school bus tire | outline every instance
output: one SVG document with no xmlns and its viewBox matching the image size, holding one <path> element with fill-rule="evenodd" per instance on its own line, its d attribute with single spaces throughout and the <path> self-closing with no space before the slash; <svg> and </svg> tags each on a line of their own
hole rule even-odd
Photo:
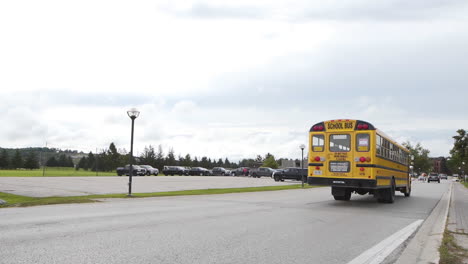
<svg viewBox="0 0 468 264">
<path fill-rule="evenodd" d="M 411 193 L 411 187 L 405 187 L 403 191 L 404 196 L 406 197 L 410 197 Z"/>
<path fill-rule="evenodd" d="M 393 178 L 392 180 L 391 187 L 387 189 L 386 188 L 386 193 L 385 202 L 388 203 L 394 203 L 395 197 L 395 182 Z"/>
<path fill-rule="evenodd" d="M 333 195 L 335 200 L 349 201 L 351 197 L 351 191 L 347 190 L 346 191 L 344 195 Z"/>
</svg>

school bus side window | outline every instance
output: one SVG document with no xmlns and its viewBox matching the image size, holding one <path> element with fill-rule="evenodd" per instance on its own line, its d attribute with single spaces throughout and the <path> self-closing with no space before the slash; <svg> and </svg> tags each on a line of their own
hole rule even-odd
<svg viewBox="0 0 468 264">
<path fill-rule="evenodd" d="M 317 152 L 323 152 L 324 150 L 324 135 L 313 135 L 312 142 L 312 151 Z"/>
<path fill-rule="evenodd" d="M 369 134 L 357 134 L 356 137 L 356 142 L 357 142 L 356 146 L 356 150 L 359 152 L 365 152 L 369 151 L 370 143 L 370 138 Z"/>
<path fill-rule="evenodd" d="M 381 139 L 382 139 L 380 135 L 377 134 L 376 139 L 376 154 L 378 155 L 382 155 L 382 146 Z"/>
</svg>

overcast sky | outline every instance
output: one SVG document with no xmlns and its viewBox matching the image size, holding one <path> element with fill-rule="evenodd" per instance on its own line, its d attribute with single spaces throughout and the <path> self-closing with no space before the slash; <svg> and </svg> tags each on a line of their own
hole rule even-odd
<svg viewBox="0 0 468 264">
<path fill-rule="evenodd" d="M 399 142 L 419 142 L 431 151 L 431 156 L 448 156 L 457 129 L 468 129 L 468 0 L 412 0 L 294 1 L 288 0 L 172 1 L 104 1 L 100 0 L 64 1 L 0 1 L 0 108 L 1 114 L 0 147 L 11 148 L 48 145 L 55 148 L 89 151 L 106 148 L 113 141 L 119 149 L 130 149 L 130 120 L 125 111 L 134 106 L 142 112 L 135 124 L 135 150 L 138 155 L 145 146 L 161 144 L 166 152 L 172 146 L 176 154 L 228 158 L 233 161 L 271 152 L 277 157 L 300 158 L 299 144 L 307 144 L 308 132 L 313 124 L 325 120 L 345 118 L 367 120 Z"/>
</svg>

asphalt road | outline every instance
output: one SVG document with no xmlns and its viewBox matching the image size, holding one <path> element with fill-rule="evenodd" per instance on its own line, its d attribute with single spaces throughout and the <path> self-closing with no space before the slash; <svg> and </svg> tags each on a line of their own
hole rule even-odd
<svg viewBox="0 0 468 264">
<path fill-rule="evenodd" d="M 350 202 L 334 201 L 329 188 L 233 194 L 135 199 L 121 199 L 92 204 L 56 205 L 27 208 L 0 208 L 0 263 L 238 263 L 346 263 L 379 242 L 418 219 L 426 218 L 449 186 L 449 182 L 443 180 L 442 183 L 415 183 L 412 197 L 406 198 L 399 193 L 394 204 L 379 204 L 370 196 L 353 195 Z"/>
</svg>

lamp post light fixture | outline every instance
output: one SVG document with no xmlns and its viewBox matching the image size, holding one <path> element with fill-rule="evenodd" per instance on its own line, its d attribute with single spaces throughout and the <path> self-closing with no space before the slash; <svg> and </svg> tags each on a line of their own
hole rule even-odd
<svg viewBox="0 0 468 264">
<path fill-rule="evenodd" d="M 302 175 L 303 171 L 303 164 L 304 158 L 303 160 L 304 155 L 303 154 L 305 146 L 306 145 L 302 144 L 298 147 L 300 147 L 302 155 L 301 156 L 301 166 L 302 182 L 302 188 L 304 188 L 304 183 L 305 179 L 303 178 L 305 178 L 303 174 Z"/>
<path fill-rule="evenodd" d="M 130 148 L 129 169 L 129 187 L 128 196 L 131 196 L 132 188 L 133 165 L 133 148 L 134 128 L 134 120 L 139 116 L 140 112 L 135 108 L 131 108 L 131 109 L 127 111 L 128 116 L 129 116 L 132 121 L 131 126 L 131 144 Z"/>
</svg>

